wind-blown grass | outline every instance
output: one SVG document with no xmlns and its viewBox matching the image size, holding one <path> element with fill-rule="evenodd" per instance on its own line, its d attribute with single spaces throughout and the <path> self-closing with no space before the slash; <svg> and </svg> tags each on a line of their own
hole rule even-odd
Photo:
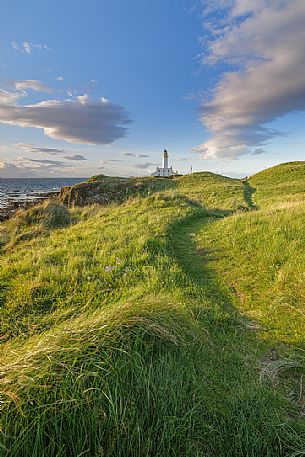
<svg viewBox="0 0 305 457">
<path fill-rule="evenodd" d="M 30 237 L 22 237 L 29 227 L 19 224 L 16 228 L 17 237 L 2 246 L 1 274 L 0 281 L 2 304 L 0 311 L 1 343 L 0 347 L 1 401 L 0 455 L 5 457 L 78 456 L 255 456 L 279 456 L 302 455 L 302 425 L 299 418 L 299 401 L 286 397 L 281 384 L 275 386 L 270 376 L 262 376 L 262 359 L 271 346 L 248 327 L 252 322 L 239 311 L 240 307 L 206 260 L 206 252 L 197 248 L 196 234 L 207 232 L 212 242 L 210 228 L 215 227 L 214 243 L 218 242 L 218 229 L 227 221 L 257 214 L 242 212 L 248 208 L 244 183 L 215 175 L 195 174 L 177 180 L 167 191 L 162 180 L 151 196 L 130 198 L 123 203 L 105 207 L 75 208 L 69 211 L 69 225 L 43 229 Z M 240 209 L 238 216 L 221 217 Z"/>
</svg>

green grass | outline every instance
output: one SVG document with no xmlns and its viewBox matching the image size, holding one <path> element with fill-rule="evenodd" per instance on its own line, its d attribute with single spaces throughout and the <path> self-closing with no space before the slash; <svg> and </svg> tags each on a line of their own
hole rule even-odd
<svg viewBox="0 0 305 457">
<path fill-rule="evenodd" d="M 109 200 L 106 207 L 95 205 L 67 210 L 59 204 L 41 206 L 2 225 L 0 336 L 0 457 L 97 456 L 223 457 L 304 456 L 304 422 L 302 418 L 302 354 L 304 339 L 302 332 L 302 256 L 293 262 L 302 250 L 302 212 L 295 209 L 262 209 L 253 212 L 254 185 L 208 173 L 197 173 L 172 180 L 146 180 L 134 189 L 128 181 L 112 183 L 121 196 Z M 274 280 L 279 264 L 284 270 L 281 284 Z M 289 297 L 291 309 L 273 302 L 273 296 L 282 303 Z M 92 182 L 102 181 L 104 195 L 105 177 L 95 177 Z M 298 218 L 291 224 L 291 211 L 297 212 Z M 297 296 L 292 295 L 297 283 Z"/>
<path fill-rule="evenodd" d="M 255 190 L 253 197 L 255 203 L 259 206 L 271 206 L 282 205 L 291 202 L 304 201 L 305 197 L 305 188 L 304 184 L 305 180 L 305 162 L 287 162 L 265 170 L 257 174 L 250 178 L 249 183 Z"/>
<path fill-rule="evenodd" d="M 248 205 L 245 196 L 245 189 L 242 180 L 234 179 L 208 172 L 202 172 L 183 176 L 177 180 L 178 182 L 178 190 L 191 199 L 200 202 L 203 206 L 213 210 L 228 212 L 239 210 L 248 210 Z"/>
<path fill-rule="evenodd" d="M 246 214 L 240 214 L 218 221 L 211 221 L 209 225 L 202 233 L 200 237 L 200 243 L 206 250 L 206 257 L 212 268 L 219 268 L 219 274 L 225 277 L 227 283 L 236 296 L 236 305 L 266 327 L 263 333 L 264 337 L 289 343 L 304 343 L 305 313 L 304 305 L 305 295 L 305 277 L 304 273 L 305 255 L 305 239 L 304 235 L 305 219 L 305 203 L 299 206 L 288 209 L 261 210 Z"/>
</svg>

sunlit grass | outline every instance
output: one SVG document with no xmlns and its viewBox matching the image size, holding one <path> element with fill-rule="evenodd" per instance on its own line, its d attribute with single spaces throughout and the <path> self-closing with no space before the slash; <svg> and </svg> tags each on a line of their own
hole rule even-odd
<svg viewBox="0 0 305 457">
<path fill-rule="evenodd" d="M 0 455 L 21 457 L 62 456 L 242 456 L 282 456 L 303 455 L 300 389 L 294 397 L 288 397 L 280 378 L 281 372 L 302 371 L 302 358 L 297 358 L 293 348 L 289 354 L 290 364 L 281 357 L 271 361 L 270 350 L 281 351 L 284 343 L 302 343 L 301 319 L 279 312 L 273 315 L 259 297 L 292 296 L 295 281 L 299 278 L 297 300 L 291 304 L 296 309 L 302 296 L 302 277 L 287 259 L 295 258 L 303 247 L 301 233 L 303 221 L 301 210 L 297 222 L 290 224 L 287 210 L 249 212 L 249 191 L 241 181 L 204 173 L 199 173 L 174 180 L 149 180 L 150 190 L 105 207 L 96 205 L 82 208 L 44 207 L 31 213 L 24 213 L 3 225 L 1 271 L 0 346 L 1 398 Z M 284 257 L 285 279 L 273 289 L 270 279 L 278 271 L 267 268 L 282 259 L 285 243 L 289 246 Z M 246 297 L 239 293 L 240 284 L 246 285 Z M 236 288 L 233 294 L 229 287 L 233 276 Z M 272 334 L 272 344 L 266 337 L 266 331 Z M 253 317 L 253 309 L 262 315 Z"/>
</svg>

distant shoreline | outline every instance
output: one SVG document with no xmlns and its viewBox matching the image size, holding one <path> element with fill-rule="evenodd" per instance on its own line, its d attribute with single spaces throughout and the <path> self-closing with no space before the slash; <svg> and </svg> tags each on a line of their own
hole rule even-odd
<svg viewBox="0 0 305 457">
<path fill-rule="evenodd" d="M 56 197 L 64 187 L 69 187 L 84 181 L 88 178 L 55 178 L 51 177 L 49 178 L 0 178 L 0 222 L 8 219 L 14 215 L 19 209 L 27 209 L 40 203 L 47 199 Z"/>
<path fill-rule="evenodd" d="M 36 205 L 48 199 L 53 198 L 58 195 L 59 195 L 60 191 L 59 189 L 59 191 L 55 191 L 46 193 L 47 194 L 42 194 L 36 198 L 30 199 L 32 200 L 18 201 L 10 202 L 8 205 L 2 208 L 0 206 L 0 222 L 2 222 L 9 219 L 19 210 L 23 209 L 27 209 Z"/>
</svg>

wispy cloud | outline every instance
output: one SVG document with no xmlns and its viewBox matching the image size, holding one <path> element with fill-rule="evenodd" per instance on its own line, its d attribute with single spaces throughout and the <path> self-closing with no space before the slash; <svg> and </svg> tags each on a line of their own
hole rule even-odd
<svg viewBox="0 0 305 457">
<path fill-rule="evenodd" d="M 132 157 L 145 158 L 149 157 L 149 155 L 145 154 L 136 154 L 128 152 L 124 152 L 123 155 Z"/>
<path fill-rule="evenodd" d="M 43 176 L 58 175 L 62 174 L 63 169 L 65 174 L 67 173 L 84 171 L 83 169 L 75 166 L 68 162 L 60 160 L 34 159 L 28 157 L 24 157 L 19 156 L 15 160 L 11 161 L 0 161 L 0 177 L 20 177 Z"/>
<path fill-rule="evenodd" d="M 192 161 L 192 157 L 175 157 L 175 160 L 180 161 L 186 161 L 190 162 L 191 159 Z M 194 157 L 193 159 L 195 159 Z"/>
<path fill-rule="evenodd" d="M 11 41 L 11 44 L 12 48 L 22 53 L 26 54 L 31 55 L 33 50 L 35 50 L 35 49 L 40 51 L 45 50 L 51 51 L 51 49 L 45 44 L 38 44 L 32 43 L 28 41 L 25 41 L 21 43 L 17 43 L 16 41 Z"/>
<path fill-rule="evenodd" d="M 18 167 L 15 165 L 11 163 L 4 161 L 0 161 L 0 176 L 2 177 L 6 177 L 12 174 L 16 174 L 17 171 L 18 173 Z"/>
<path fill-rule="evenodd" d="M 10 177 L 8 178 L 17 177 L 28 177 L 35 176 L 35 170 L 25 165 L 18 166 L 15 164 L 10 162 L 4 161 L 0 161 L 0 177 Z"/>
<path fill-rule="evenodd" d="M 52 148 L 47 148 L 33 145 L 33 144 L 22 143 L 18 143 L 14 145 L 14 146 L 24 150 L 24 151 L 32 153 L 44 153 L 52 155 L 64 154 L 68 154 L 68 150 L 64 149 Z"/>
<path fill-rule="evenodd" d="M 107 165 L 111 163 L 119 163 L 124 161 L 120 159 L 104 159 L 100 161 L 100 164 L 104 166 L 105 165 Z M 115 167 L 117 166 L 113 165 L 111 166 L 115 166 Z"/>
<path fill-rule="evenodd" d="M 227 158 L 232 159 L 249 152 L 254 148 L 259 149 L 269 140 L 283 133 L 268 127 L 269 123 L 290 112 L 305 110 L 305 27 L 305 0 L 248 0 L 244 1 L 236 0 L 227 1 L 216 0 L 207 2 L 206 22 L 213 37 L 207 46 L 207 52 L 204 57 L 204 64 L 225 65 L 227 69 L 213 90 L 211 98 L 201 105 L 201 120 L 212 136 L 206 142 L 194 149 L 205 159 Z M 226 13 L 225 20 L 218 19 L 220 7 Z"/>
<path fill-rule="evenodd" d="M 47 85 L 38 80 L 12 80 L 14 81 L 10 81 L 10 84 L 18 90 L 26 90 L 30 89 L 34 91 L 41 92 L 50 93 L 54 92 L 54 89 L 53 89 Z"/>
<path fill-rule="evenodd" d="M 104 98 L 97 100 L 91 100 L 87 95 L 79 96 L 73 100 L 46 100 L 38 103 L 27 105 L 20 105 L 19 100 L 27 95 L 23 92 L 14 93 L 0 90 L 0 123 L 15 125 L 23 127 L 28 127 L 41 128 L 47 136 L 73 143 L 88 144 L 109 144 L 127 135 L 127 126 L 131 121 L 127 112 L 120 106 L 112 103 L 108 100 Z"/>
<path fill-rule="evenodd" d="M 21 93 L 13 92 L 1 89 L 0 90 L 0 107 L 3 106 L 3 107 L 8 106 L 12 106 L 19 100 L 23 97 L 27 96 L 26 95 L 25 93 Z"/>
<path fill-rule="evenodd" d="M 86 157 L 80 154 L 69 154 L 69 151 L 65 149 L 54 148 L 50 148 L 42 147 L 31 144 L 22 143 L 18 143 L 13 146 L 23 150 L 28 153 L 38 153 L 47 154 L 55 156 L 59 156 L 58 155 L 67 160 L 78 161 L 88 160 L 87 159 Z"/>
<path fill-rule="evenodd" d="M 83 161 L 88 159 L 82 155 L 78 154 L 73 154 L 69 155 L 63 156 L 65 159 L 75 161 Z"/>
<path fill-rule="evenodd" d="M 146 163 L 137 164 L 133 165 L 137 168 L 140 169 L 147 169 L 151 166 L 154 165 L 150 162 L 144 162 Z"/>
<path fill-rule="evenodd" d="M 261 148 L 257 148 L 253 151 L 253 155 L 260 155 L 266 153 L 265 149 Z"/>
<path fill-rule="evenodd" d="M 20 163 L 31 162 L 45 166 L 60 167 L 69 167 L 72 165 L 67 162 L 58 160 L 42 159 L 36 159 L 25 157 L 20 157 L 16 160 Z"/>
</svg>

